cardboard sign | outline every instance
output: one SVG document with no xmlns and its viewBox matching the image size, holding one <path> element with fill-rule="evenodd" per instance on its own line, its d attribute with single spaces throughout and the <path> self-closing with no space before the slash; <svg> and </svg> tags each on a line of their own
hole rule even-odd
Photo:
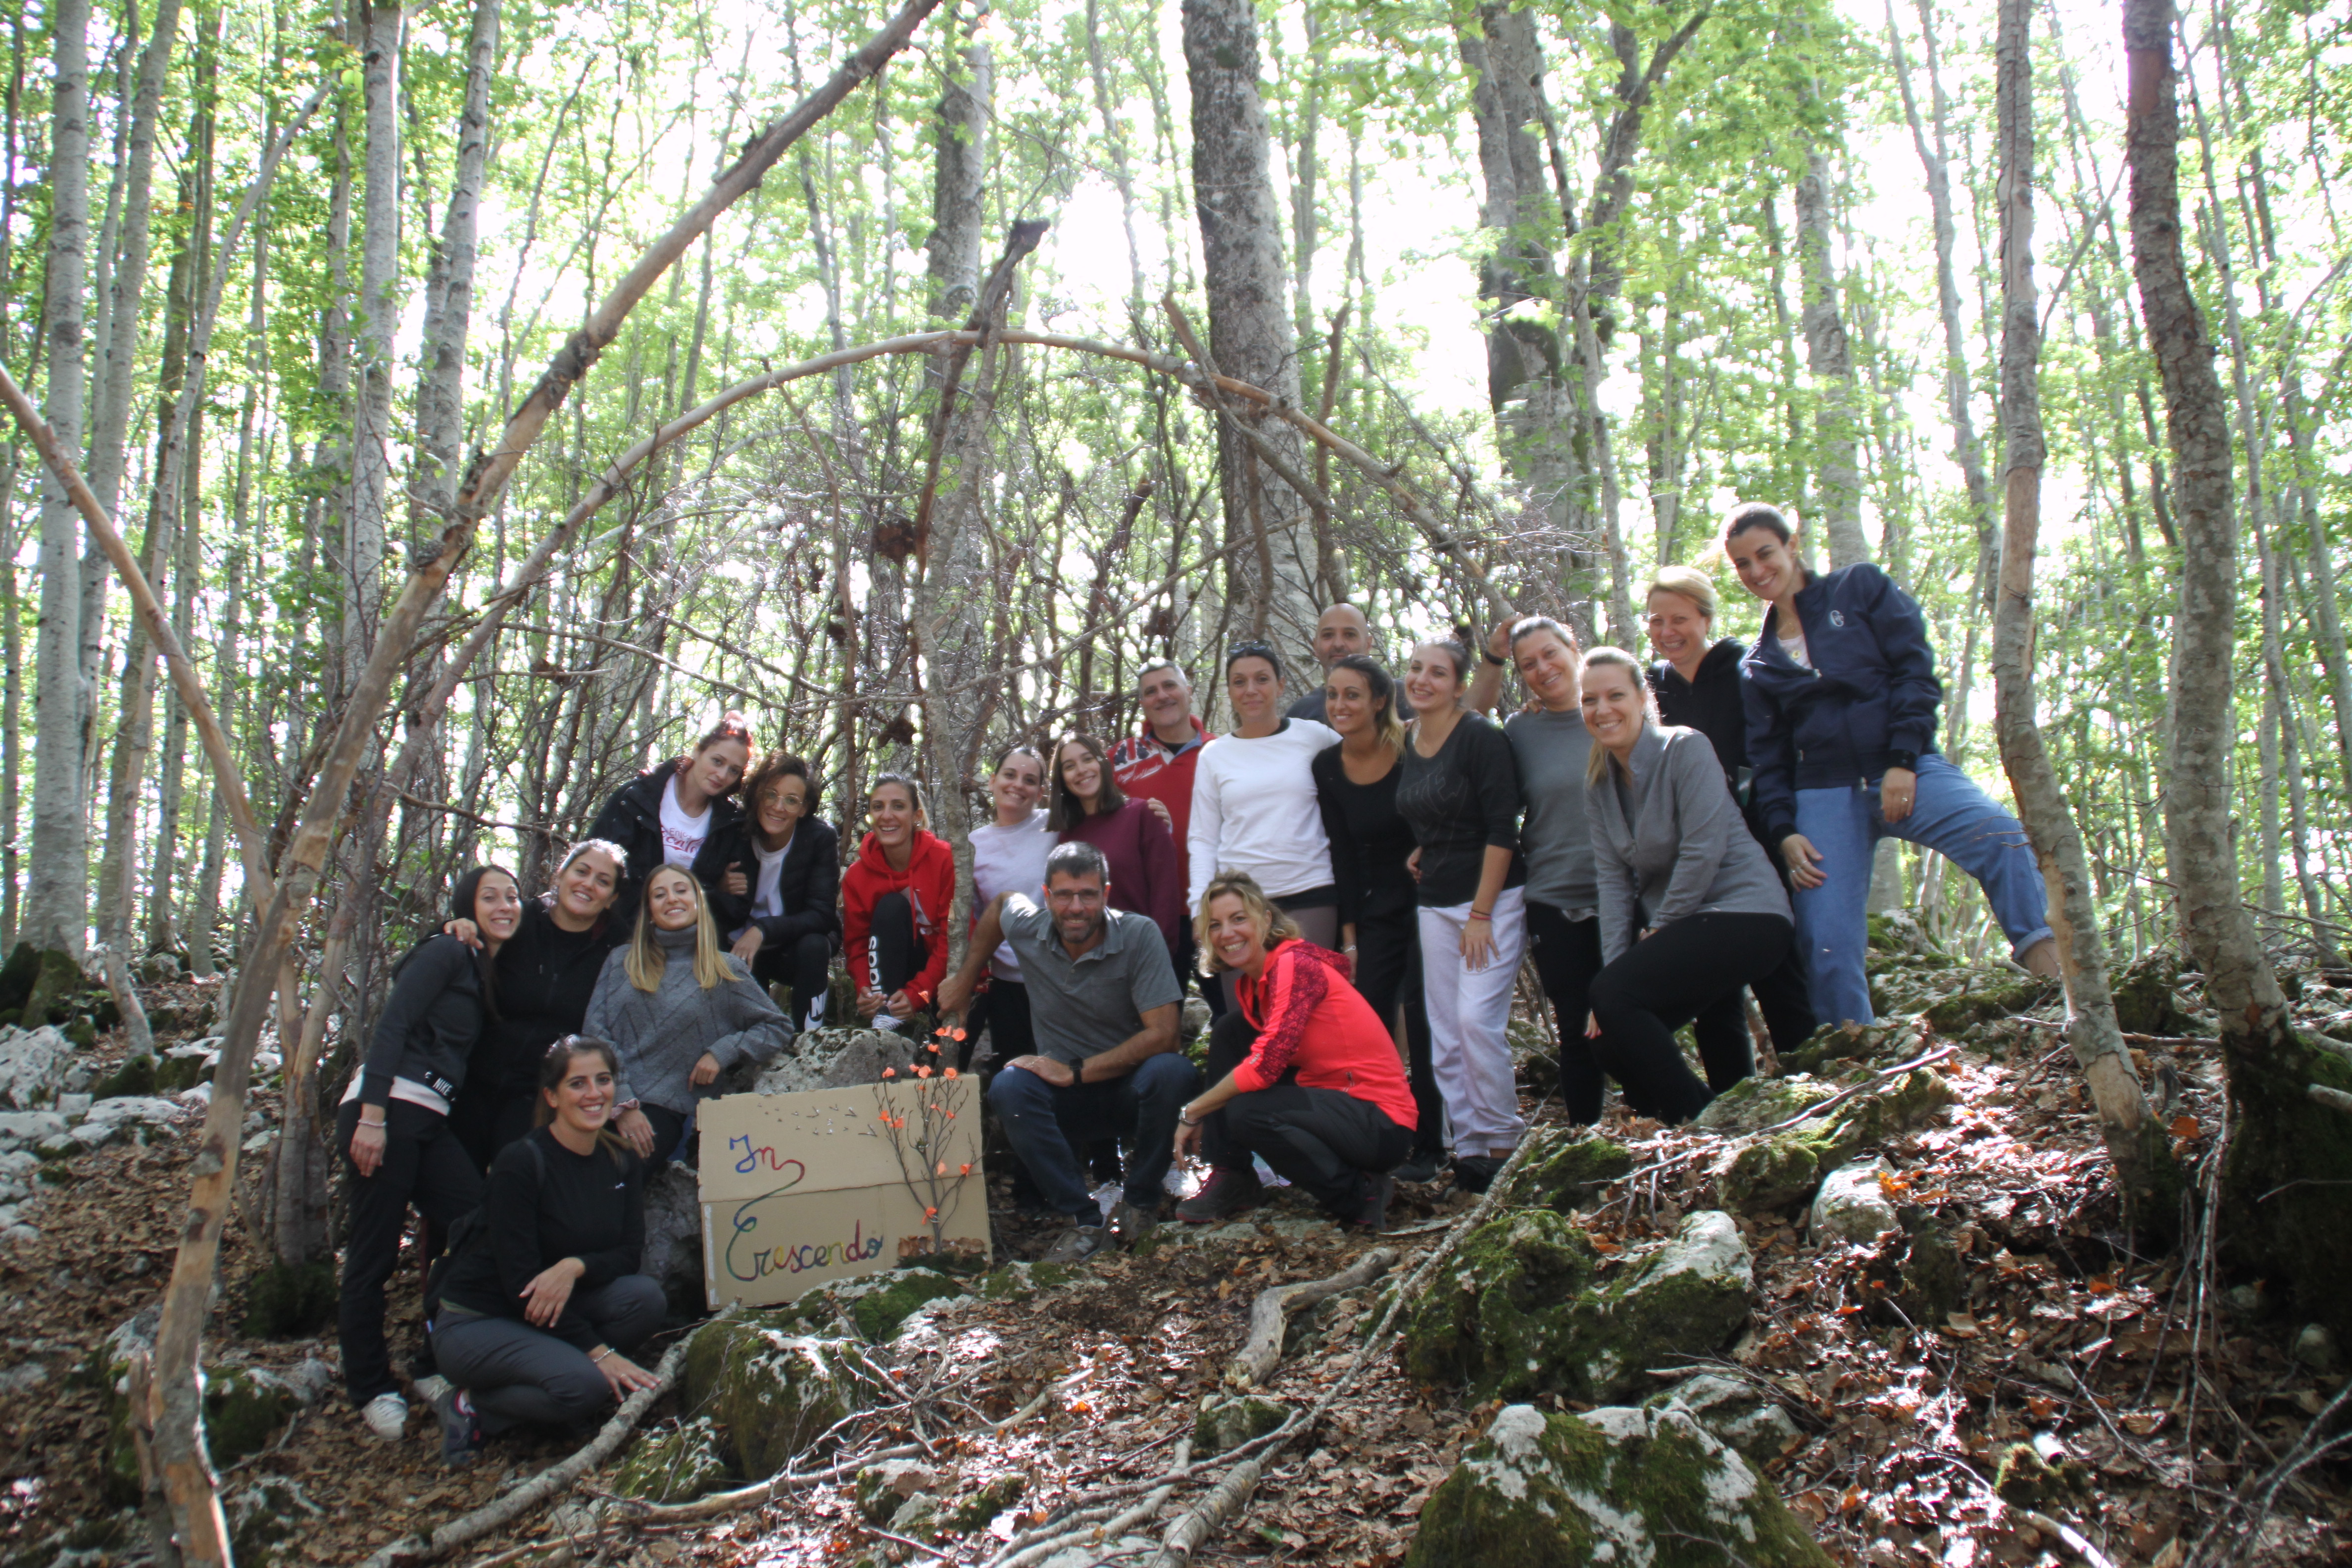
<svg viewBox="0 0 2352 1568">
<path fill-rule="evenodd" d="M 788 1301 L 816 1284 L 893 1268 L 903 1259 L 947 1249 L 988 1254 L 987 1188 L 982 1167 L 980 1085 L 976 1077 L 934 1077 L 812 1093 L 728 1096 L 703 1102 L 698 1111 L 699 1170 L 707 1296 L 713 1310 L 730 1300 L 766 1306 Z"/>
</svg>

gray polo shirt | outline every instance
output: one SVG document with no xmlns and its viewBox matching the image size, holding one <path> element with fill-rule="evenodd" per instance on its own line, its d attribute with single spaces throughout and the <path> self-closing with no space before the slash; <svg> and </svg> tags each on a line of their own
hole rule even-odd
<svg viewBox="0 0 2352 1568">
<path fill-rule="evenodd" d="M 1042 1054 L 1071 1065 L 1120 1045 L 1143 1030 L 1143 1012 L 1180 1003 L 1181 995 L 1160 927 L 1148 916 L 1115 910 L 1105 910 L 1107 928 L 1100 942 L 1075 960 L 1066 952 L 1049 910 L 1024 894 L 1008 895 L 999 915 L 1004 936 L 1015 951 L 1028 992 L 1034 1035 Z"/>
</svg>

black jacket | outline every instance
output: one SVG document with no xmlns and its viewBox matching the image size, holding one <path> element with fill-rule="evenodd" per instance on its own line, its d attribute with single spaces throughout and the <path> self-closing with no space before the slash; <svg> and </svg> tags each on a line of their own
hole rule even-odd
<svg viewBox="0 0 2352 1568">
<path fill-rule="evenodd" d="M 361 1104 L 385 1107 L 394 1079 L 403 1077 L 431 1089 L 446 1100 L 454 1099 L 466 1079 L 469 1058 L 483 1026 L 485 1009 L 476 952 L 454 937 L 437 934 L 418 945 L 398 967 L 362 1068 Z"/>
<path fill-rule="evenodd" d="M 496 1159 L 484 1186 L 480 1229 L 468 1235 L 449 1265 L 442 1290 L 441 1303 L 488 1317 L 523 1318 L 522 1289 L 537 1274 L 564 1258 L 577 1258 L 585 1268 L 562 1312 L 546 1331 L 584 1351 L 597 1343 L 596 1325 L 579 1310 L 583 1295 L 638 1270 L 644 1245 L 643 1166 L 635 1153 L 599 1146 L 584 1156 L 571 1152 L 543 1126 L 506 1147 Z"/>
<path fill-rule="evenodd" d="M 1649 668 L 1648 678 L 1663 724 L 1697 730 L 1708 738 L 1737 798 L 1744 798 L 1744 773 L 1748 766 L 1747 721 L 1739 669 L 1747 647 L 1735 638 L 1726 637 L 1715 643 L 1701 659 L 1695 680 L 1686 679 L 1666 660 L 1658 660 Z"/>
<path fill-rule="evenodd" d="M 1925 621 L 1917 604 L 1874 564 L 1858 563 L 1814 577 L 1794 598 L 1812 668 L 1798 666 L 1780 645 L 1777 607 L 1768 610 L 1757 642 L 1740 665 L 1757 811 L 1774 844 L 1795 831 L 1796 790 L 1850 786 L 1877 781 L 1898 756 L 1934 754 L 1941 689 Z"/>
<path fill-rule="evenodd" d="M 841 929 L 838 898 L 841 871 L 837 834 L 830 824 L 812 815 L 797 823 L 779 872 L 779 896 L 783 914 L 761 920 L 764 951 L 776 949 L 804 935 L 822 934 L 833 939 L 836 948 Z M 705 852 L 716 855 L 718 870 L 722 877 L 730 867 L 740 867 L 748 891 L 740 896 L 717 891 L 711 903 L 722 939 L 747 921 L 758 883 L 758 858 L 751 840 L 752 822 L 740 813 L 722 834 L 715 830 Z"/>
<path fill-rule="evenodd" d="M 526 900 L 518 930 L 499 950 L 494 962 L 499 1016 L 486 1019 L 466 1078 L 471 1088 L 500 1096 L 535 1093 L 541 1059 L 548 1047 L 562 1036 L 579 1032 L 607 954 L 626 939 L 627 928 L 609 911 L 587 932 L 568 932 L 555 923 L 544 900 Z"/>
<path fill-rule="evenodd" d="M 676 763 L 665 761 L 615 793 L 595 818 L 587 836 L 620 845 L 626 857 L 622 880 L 610 913 L 624 932 L 632 930 L 645 880 L 666 858 L 659 821 L 663 792 L 676 772 Z M 726 864 L 723 854 L 730 830 L 742 822 L 743 808 L 730 796 L 710 802 L 710 826 L 691 869 L 713 900 L 715 917 L 720 906 L 716 902 Z"/>
</svg>

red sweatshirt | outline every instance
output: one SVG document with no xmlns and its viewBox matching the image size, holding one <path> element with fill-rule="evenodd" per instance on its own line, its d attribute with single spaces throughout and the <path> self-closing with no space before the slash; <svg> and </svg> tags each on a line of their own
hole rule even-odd
<svg viewBox="0 0 2352 1568">
<path fill-rule="evenodd" d="M 936 994 L 945 973 L 949 946 L 942 934 L 954 898 L 956 874 L 952 851 L 944 840 L 920 828 L 915 830 L 908 866 L 902 871 L 891 867 L 874 834 L 868 831 L 861 842 L 858 857 L 841 879 L 845 956 L 853 982 L 860 993 L 875 987 L 869 946 L 874 905 L 884 894 L 904 890 L 913 907 L 917 939 L 927 948 L 923 967 L 907 989 L 927 1005 Z"/>
<path fill-rule="evenodd" d="M 1391 1033 L 1342 972 L 1339 956 L 1304 941 L 1288 939 L 1270 951 L 1261 979 L 1254 983 L 1244 975 L 1237 989 L 1242 1013 L 1259 1034 L 1248 1057 L 1234 1071 L 1236 1086 L 1245 1093 L 1270 1088 L 1295 1068 L 1299 1086 L 1339 1090 L 1373 1104 L 1401 1128 L 1415 1129 L 1418 1112 Z"/>
</svg>

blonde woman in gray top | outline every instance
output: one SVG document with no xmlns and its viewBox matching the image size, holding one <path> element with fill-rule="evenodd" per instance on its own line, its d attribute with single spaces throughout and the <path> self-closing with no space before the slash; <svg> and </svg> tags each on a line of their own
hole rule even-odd
<svg viewBox="0 0 2352 1568">
<path fill-rule="evenodd" d="M 1656 724 L 1643 667 L 1622 649 L 1600 647 L 1584 656 L 1581 710 L 1593 741 L 1587 804 L 1598 891 L 1603 968 L 1590 984 L 1586 1035 L 1602 1068 L 1618 1080 L 1629 1108 L 1672 1123 L 1686 1120 L 1750 1070 L 1744 1040 L 1734 1053 L 1717 1046 L 1707 1053 L 1706 1083 L 1692 1073 L 1673 1037 L 1675 1030 L 1725 995 L 1772 972 L 1787 953 L 1792 932 L 1787 897 L 1762 850 L 1747 830 L 1710 742 L 1701 731 Z"/>
</svg>

